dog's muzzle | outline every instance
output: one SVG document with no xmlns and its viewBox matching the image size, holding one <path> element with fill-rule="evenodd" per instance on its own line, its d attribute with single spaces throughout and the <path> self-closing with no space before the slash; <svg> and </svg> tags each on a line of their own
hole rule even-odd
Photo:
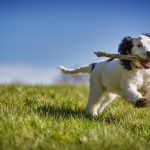
<svg viewBox="0 0 150 150">
<path fill-rule="evenodd" d="M 143 67 L 147 69 L 150 68 L 150 60 L 146 60 L 142 61 L 142 63 Z"/>
<path fill-rule="evenodd" d="M 141 61 L 140 62 L 140 63 L 142 67 L 142 68 L 147 69 L 149 69 L 150 67 L 150 51 L 146 51 L 144 55 L 146 56 L 146 59 L 144 59 Z"/>
<path fill-rule="evenodd" d="M 146 51 L 145 56 L 147 56 L 147 60 L 145 60 L 141 61 L 142 66 L 146 69 L 149 69 L 150 67 L 150 51 Z"/>
</svg>

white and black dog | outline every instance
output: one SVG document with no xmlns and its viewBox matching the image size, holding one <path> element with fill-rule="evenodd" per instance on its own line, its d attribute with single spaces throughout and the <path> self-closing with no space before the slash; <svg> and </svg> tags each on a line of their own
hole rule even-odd
<svg viewBox="0 0 150 150">
<path fill-rule="evenodd" d="M 117 95 L 119 95 L 136 106 L 137 107 L 145 107 L 150 105 L 150 49 L 150 34 L 146 33 L 148 34 L 143 34 L 136 37 L 125 37 L 122 41 L 119 46 L 118 51 L 119 54 L 130 55 L 135 55 L 148 60 L 142 61 L 132 61 L 122 60 L 114 59 L 116 60 L 110 59 L 106 60 L 99 63 L 94 63 L 86 66 L 82 66 L 78 68 L 74 69 L 68 69 L 62 66 L 58 68 L 64 73 L 69 74 L 86 73 L 90 73 L 90 89 L 86 110 L 87 113 L 91 113 L 94 116 L 98 115 L 97 114 L 102 112 L 107 105 L 115 99 Z"/>
</svg>

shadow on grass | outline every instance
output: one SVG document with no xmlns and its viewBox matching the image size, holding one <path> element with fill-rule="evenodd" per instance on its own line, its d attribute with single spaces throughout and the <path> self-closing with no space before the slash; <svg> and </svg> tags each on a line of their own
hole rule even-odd
<svg viewBox="0 0 150 150">
<path fill-rule="evenodd" d="M 119 123 L 121 119 L 120 117 L 115 115 L 110 112 L 109 115 L 107 112 L 107 116 L 105 113 L 100 115 L 97 117 L 92 117 L 91 115 L 87 115 L 85 112 L 85 110 L 79 108 L 75 109 L 73 109 L 66 107 L 68 108 L 64 107 L 61 107 L 49 105 L 42 105 L 44 106 L 40 106 L 34 110 L 37 113 L 41 116 L 44 117 L 53 117 L 59 119 L 69 119 L 73 118 L 75 119 L 77 118 L 82 119 L 86 119 L 90 121 L 104 122 L 105 123 L 110 124 L 114 124 Z"/>
<path fill-rule="evenodd" d="M 54 116 L 52 117 L 59 118 L 72 118 L 70 117 L 77 118 L 83 118 L 85 113 L 84 114 L 84 110 L 78 109 L 72 110 L 74 109 L 64 107 L 60 107 L 51 105 L 42 105 L 44 106 L 40 106 L 36 109 L 34 110 L 43 117 Z"/>
</svg>

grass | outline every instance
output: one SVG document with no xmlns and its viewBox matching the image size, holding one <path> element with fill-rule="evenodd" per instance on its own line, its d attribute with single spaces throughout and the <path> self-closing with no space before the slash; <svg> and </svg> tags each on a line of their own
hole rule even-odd
<svg viewBox="0 0 150 150">
<path fill-rule="evenodd" d="M 89 117 L 84 112 L 85 105 L 88 93 L 88 87 L 84 86 L 66 86 L 64 85 L 48 86 L 2 85 L 0 87 L 0 150 L 71 150 L 77 150 L 75 149 L 90 150 L 116 149 L 125 150 L 129 149 L 136 150 L 145 150 L 150 148 L 150 108 L 139 109 L 135 108 L 130 104 L 119 98 L 106 108 L 102 114 L 96 118 Z"/>
</svg>

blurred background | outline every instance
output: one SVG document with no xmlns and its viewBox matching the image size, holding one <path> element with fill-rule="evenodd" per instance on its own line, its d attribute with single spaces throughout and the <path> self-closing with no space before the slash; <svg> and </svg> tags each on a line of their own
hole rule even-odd
<svg viewBox="0 0 150 150">
<path fill-rule="evenodd" d="M 43 84 L 50 84 L 66 82 L 75 83 L 76 79 L 80 82 L 87 82 L 87 75 L 86 79 L 82 76 L 81 78 L 77 77 L 75 80 L 60 74 L 59 70 L 56 68 L 60 65 L 63 65 L 67 67 L 73 67 L 100 61 L 93 53 L 93 51 L 100 50 L 110 52 L 117 52 L 118 45 L 124 36 L 135 36 L 142 33 L 150 32 L 150 1 L 148 0 L 81 0 L 0 0 L 0 84 L 8 83 L 12 83 Z"/>
</svg>

